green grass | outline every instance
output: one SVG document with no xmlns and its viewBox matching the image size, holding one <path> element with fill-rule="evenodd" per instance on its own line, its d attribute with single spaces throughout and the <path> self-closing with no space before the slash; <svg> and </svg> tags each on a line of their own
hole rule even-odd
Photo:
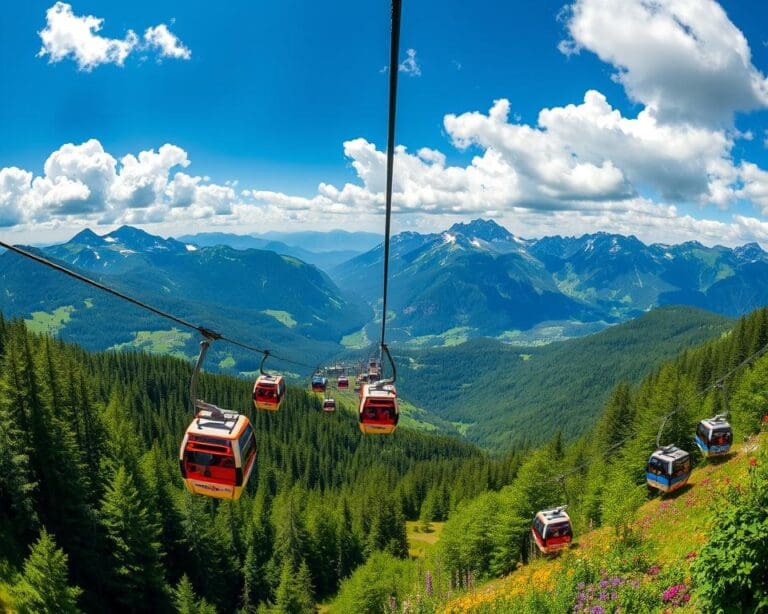
<svg viewBox="0 0 768 614">
<path fill-rule="evenodd" d="M 419 336 L 406 342 L 407 346 L 419 348 L 422 347 L 449 347 L 459 345 L 467 341 L 474 329 L 470 327 L 454 327 L 439 334 Z"/>
<path fill-rule="evenodd" d="M 297 322 L 292 316 L 289 312 L 285 311 L 275 310 L 264 310 L 261 312 L 274 318 L 284 325 L 289 328 L 293 328 L 296 326 Z"/>
<path fill-rule="evenodd" d="M 223 369 L 229 369 L 235 366 L 236 362 L 234 358 L 230 355 L 219 362 L 219 367 Z"/>
<path fill-rule="evenodd" d="M 434 550 L 436 544 L 439 540 L 444 527 L 445 522 L 432 522 L 432 531 L 425 533 L 419 531 L 420 521 L 406 521 L 406 529 L 409 547 L 409 556 L 413 558 L 424 558 Z"/>
<path fill-rule="evenodd" d="M 467 432 L 477 423 L 468 423 L 457 421 L 455 421 L 450 423 L 462 436 L 466 436 Z"/>
<path fill-rule="evenodd" d="M 341 345 L 349 349 L 362 349 L 370 345 L 365 329 L 364 328 L 356 332 L 345 336 L 341 339 Z"/>
<path fill-rule="evenodd" d="M 50 313 L 39 311 L 32 313 L 31 319 L 25 320 L 28 330 L 34 333 L 45 333 L 55 335 L 70 321 L 72 314 L 75 310 L 74 306 L 62 306 Z"/>
<path fill-rule="evenodd" d="M 171 330 L 149 331 L 137 331 L 132 341 L 114 346 L 109 349 L 120 350 L 140 350 L 152 353 L 158 353 L 167 354 L 186 359 L 190 358 L 181 351 L 186 342 L 193 337 L 191 333 L 183 332 L 176 328 L 169 329 Z"/>
</svg>

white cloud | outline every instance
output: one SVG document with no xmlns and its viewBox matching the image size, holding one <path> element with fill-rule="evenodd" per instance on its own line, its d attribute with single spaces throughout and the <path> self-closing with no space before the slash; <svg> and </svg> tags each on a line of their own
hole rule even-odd
<svg viewBox="0 0 768 614">
<path fill-rule="evenodd" d="M 416 49 L 409 48 L 406 52 L 406 58 L 399 66 L 399 71 L 409 75 L 410 76 L 421 76 L 421 69 L 416 58 Z"/>
<path fill-rule="evenodd" d="M 119 202 L 130 208 L 140 208 L 147 207 L 158 201 L 166 190 L 170 168 L 177 166 L 185 167 L 189 165 L 189 160 L 185 151 L 175 145 L 165 144 L 156 152 L 152 150 L 141 152 L 138 157 L 128 154 L 121 159 L 122 168 L 119 175 L 111 186 L 111 200 Z"/>
<path fill-rule="evenodd" d="M 569 54 L 588 48 L 617 69 L 616 78 L 641 106 L 634 116 L 623 115 L 597 90 L 588 90 L 580 102 L 541 110 L 534 124 L 523 124 L 507 99 L 496 100 L 487 112 L 472 111 L 444 116 L 444 129 L 453 147 L 475 153 L 470 162 L 452 166 L 446 152 L 424 147 L 412 153 L 402 146 L 395 148 L 394 205 L 402 224 L 437 224 L 453 216 L 495 216 L 522 235 L 587 232 L 600 229 L 637 235 L 647 241 L 698 240 L 731 244 L 748 240 L 768 241 L 768 224 L 758 217 L 768 214 L 768 173 L 753 162 L 735 158 L 738 141 L 753 137 L 732 127 L 731 117 L 736 111 L 767 105 L 765 78 L 752 66 L 748 44 L 719 6 L 708 0 L 646 1 L 576 0 L 565 16 L 571 38 L 560 47 Z M 342 147 L 357 178 L 342 185 L 320 182 L 314 194 L 287 194 L 255 186 L 238 187 L 237 180 L 215 185 L 207 176 L 182 173 L 190 163 L 186 151 L 172 144 L 116 159 L 96 141 L 64 146 L 50 156 L 40 177 L 14 167 L 0 170 L 0 224 L 20 226 L 81 223 L 85 221 L 169 224 L 204 219 L 208 225 L 254 226 L 323 223 L 331 216 L 346 217 L 358 227 L 363 220 L 378 220 L 383 209 L 386 154 L 365 138 L 347 140 Z M 152 37 L 161 53 L 184 47 L 169 31 L 155 28 Z M 400 68 L 409 75 L 421 74 L 412 48 Z M 745 202 L 755 207 L 755 217 L 745 214 Z"/>
<path fill-rule="evenodd" d="M 634 1 L 618 0 L 576 0 L 568 9 L 566 25 L 570 38 L 560 44 L 560 50 L 567 54 L 577 53 L 582 49 L 588 49 L 616 68 L 615 80 L 622 84 L 632 99 L 643 104 L 661 121 L 690 122 L 721 125 L 730 123 L 734 112 L 768 107 L 768 83 L 764 75 L 753 66 L 748 42 L 741 32 L 729 19 L 722 7 L 713 0 Z"/>
<path fill-rule="evenodd" d="M 159 50 L 161 57 L 166 57 L 187 60 L 191 58 L 191 52 L 173 33 L 172 34 L 164 23 L 160 25 L 148 28 L 145 32 L 144 39 L 148 46 Z"/>
<path fill-rule="evenodd" d="M 126 59 L 135 49 L 154 48 L 158 50 L 161 57 L 170 57 L 180 59 L 190 59 L 191 53 L 167 27 L 163 24 L 147 29 L 144 36 L 146 44 L 142 45 L 134 30 L 128 30 L 123 38 L 108 38 L 98 34 L 101 30 L 104 20 L 91 15 L 79 16 L 75 15 L 71 5 L 58 1 L 46 11 L 46 26 L 39 34 L 43 44 L 37 56 L 49 56 L 49 63 L 56 63 L 70 57 L 76 62 L 80 70 L 89 71 L 102 64 L 112 64 L 123 66 Z"/>
<path fill-rule="evenodd" d="M 186 151 L 172 144 L 164 144 L 157 151 L 153 149 L 123 156 L 119 161 L 105 150 L 98 140 L 92 139 L 79 145 L 66 144 L 51 154 L 45 162 L 43 175 L 34 178 L 30 172 L 14 167 L 0 169 L 0 225 L 43 224 L 57 220 L 72 223 L 87 221 L 104 224 L 117 223 L 156 223 L 188 216 L 196 219 L 230 215 L 234 204 L 238 201 L 233 184 L 221 185 L 177 171 L 170 179 L 171 171 L 177 167 L 187 167 L 190 163 Z"/>
<path fill-rule="evenodd" d="M 24 208 L 31 189 L 32 174 L 16 167 L 0 168 L 0 227 L 8 227 L 18 225 L 25 221 Z"/>
</svg>

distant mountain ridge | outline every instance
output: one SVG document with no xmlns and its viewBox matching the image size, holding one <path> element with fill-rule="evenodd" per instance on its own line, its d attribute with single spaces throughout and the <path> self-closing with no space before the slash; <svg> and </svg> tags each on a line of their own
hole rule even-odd
<svg viewBox="0 0 768 614">
<path fill-rule="evenodd" d="M 372 316 L 366 305 L 348 298 L 323 271 L 293 257 L 264 250 L 236 250 L 226 246 L 200 247 L 170 238 L 165 239 L 125 225 L 103 236 L 86 229 L 65 243 L 40 249 L 43 255 L 192 322 L 221 328 L 240 338 L 298 359 L 316 360 L 335 351 L 342 336 L 362 326 Z M 0 254 L 0 283 L 6 292 L 0 297 L 0 310 L 7 316 L 33 317 L 37 311 L 46 322 L 57 312 L 55 332 L 95 350 L 134 342 L 136 336 L 171 330 L 174 325 L 11 253 Z M 225 367 L 248 372 L 258 366 L 258 356 L 216 346 Z M 195 352 L 196 342 L 186 330 L 174 335 L 180 345 L 176 349 L 189 355 Z"/>
<path fill-rule="evenodd" d="M 392 336 L 415 347 L 450 343 L 481 335 L 510 340 L 525 338 L 525 330 L 583 328 L 590 324 L 601 327 L 633 318 L 657 306 L 683 303 L 734 318 L 768 303 L 768 255 L 756 242 L 733 248 L 689 242 L 677 245 L 645 244 L 632 235 L 628 236 L 600 232 L 574 237 L 551 236 L 538 239 L 521 239 L 492 220 L 478 220 L 454 225 L 442 233 L 421 234 L 410 231 L 392 237 L 390 269 Z M 382 249 L 378 247 L 334 268 L 330 273 L 340 286 L 352 289 L 375 307 L 381 290 L 375 272 L 382 266 Z"/>
<path fill-rule="evenodd" d="M 273 231 L 269 233 L 244 235 L 231 233 L 210 232 L 179 236 L 177 240 L 203 247 L 207 246 L 224 245 L 237 249 L 263 249 L 295 257 L 326 270 L 330 269 L 364 252 L 381 243 L 383 237 L 373 233 L 334 230 L 323 233 L 315 231 L 290 233 Z"/>
</svg>

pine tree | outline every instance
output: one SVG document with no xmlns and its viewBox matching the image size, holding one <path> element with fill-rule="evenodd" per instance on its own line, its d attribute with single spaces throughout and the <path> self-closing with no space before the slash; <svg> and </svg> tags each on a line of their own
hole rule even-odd
<svg viewBox="0 0 768 614">
<path fill-rule="evenodd" d="M 216 614 L 216 609 L 204 599 L 198 599 L 186 573 L 180 580 L 173 592 L 173 599 L 174 605 L 178 614 Z"/>
<path fill-rule="evenodd" d="M 165 601 L 161 547 L 159 541 L 160 529 L 152 520 L 140 497 L 139 492 L 131 475 L 121 466 L 117 471 L 103 498 L 100 513 L 100 519 L 105 531 L 111 559 L 110 589 L 117 603 L 128 611 L 141 611 L 149 604 L 159 604 Z"/>
<path fill-rule="evenodd" d="M 283 565 L 278 588 L 276 592 L 276 607 L 279 612 L 287 614 L 302 614 L 313 611 L 314 607 L 310 572 L 306 562 L 302 561 L 297 569 L 290 560 L 286 559 Z"/>
<path fill-rule="evenodd" d="M 68 558 L 64 551 L 57 547 L 53 537 L 43 528 L 37 541 L 31 546 L 29 556 L 25 561 L 21 580 L 12 588 L 15 605 L 20 612 L 34 614 L 73 614 L 79 612 L 76 601 L 82 592 L 80 588 L 68 586 Z"/>
</svg>

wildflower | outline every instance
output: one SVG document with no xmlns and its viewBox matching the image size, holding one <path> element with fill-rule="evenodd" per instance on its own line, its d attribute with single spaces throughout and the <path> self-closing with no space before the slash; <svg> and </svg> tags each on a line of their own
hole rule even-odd
<svg viewBox="0 0 768 614">
<path fill-rule="evenodd" d="M 579 582 L 577 586 L 578 590 L 583 590 L 585 586 L 585 583 L 583 582 Z"/>
<path fill-rule="evenodd" d="M 432 596 L 433 590 L 433 584 L 431 571 L 427 570 L 425 576 L 425 591 L 428 596 Z"/>
<path fill-rule="evenodd" d="M 693 560 L 697 555 L 696 550 L 689 552 L 686 557 L 686 560 Z"/>
<path fill-rule="evenodd" d="M 655 576 L 659 574 L 660 570 L 659 566 L 655 565 L 651 567 L 650 567 L 647 572 L 648 575 Z"/>
<path fill-rule="evenodd" d="M 751 467 L 756 467 L 757 465 L 757 460 L 754 456 L 749 459 L 749 463 Z"/>
</svg>

